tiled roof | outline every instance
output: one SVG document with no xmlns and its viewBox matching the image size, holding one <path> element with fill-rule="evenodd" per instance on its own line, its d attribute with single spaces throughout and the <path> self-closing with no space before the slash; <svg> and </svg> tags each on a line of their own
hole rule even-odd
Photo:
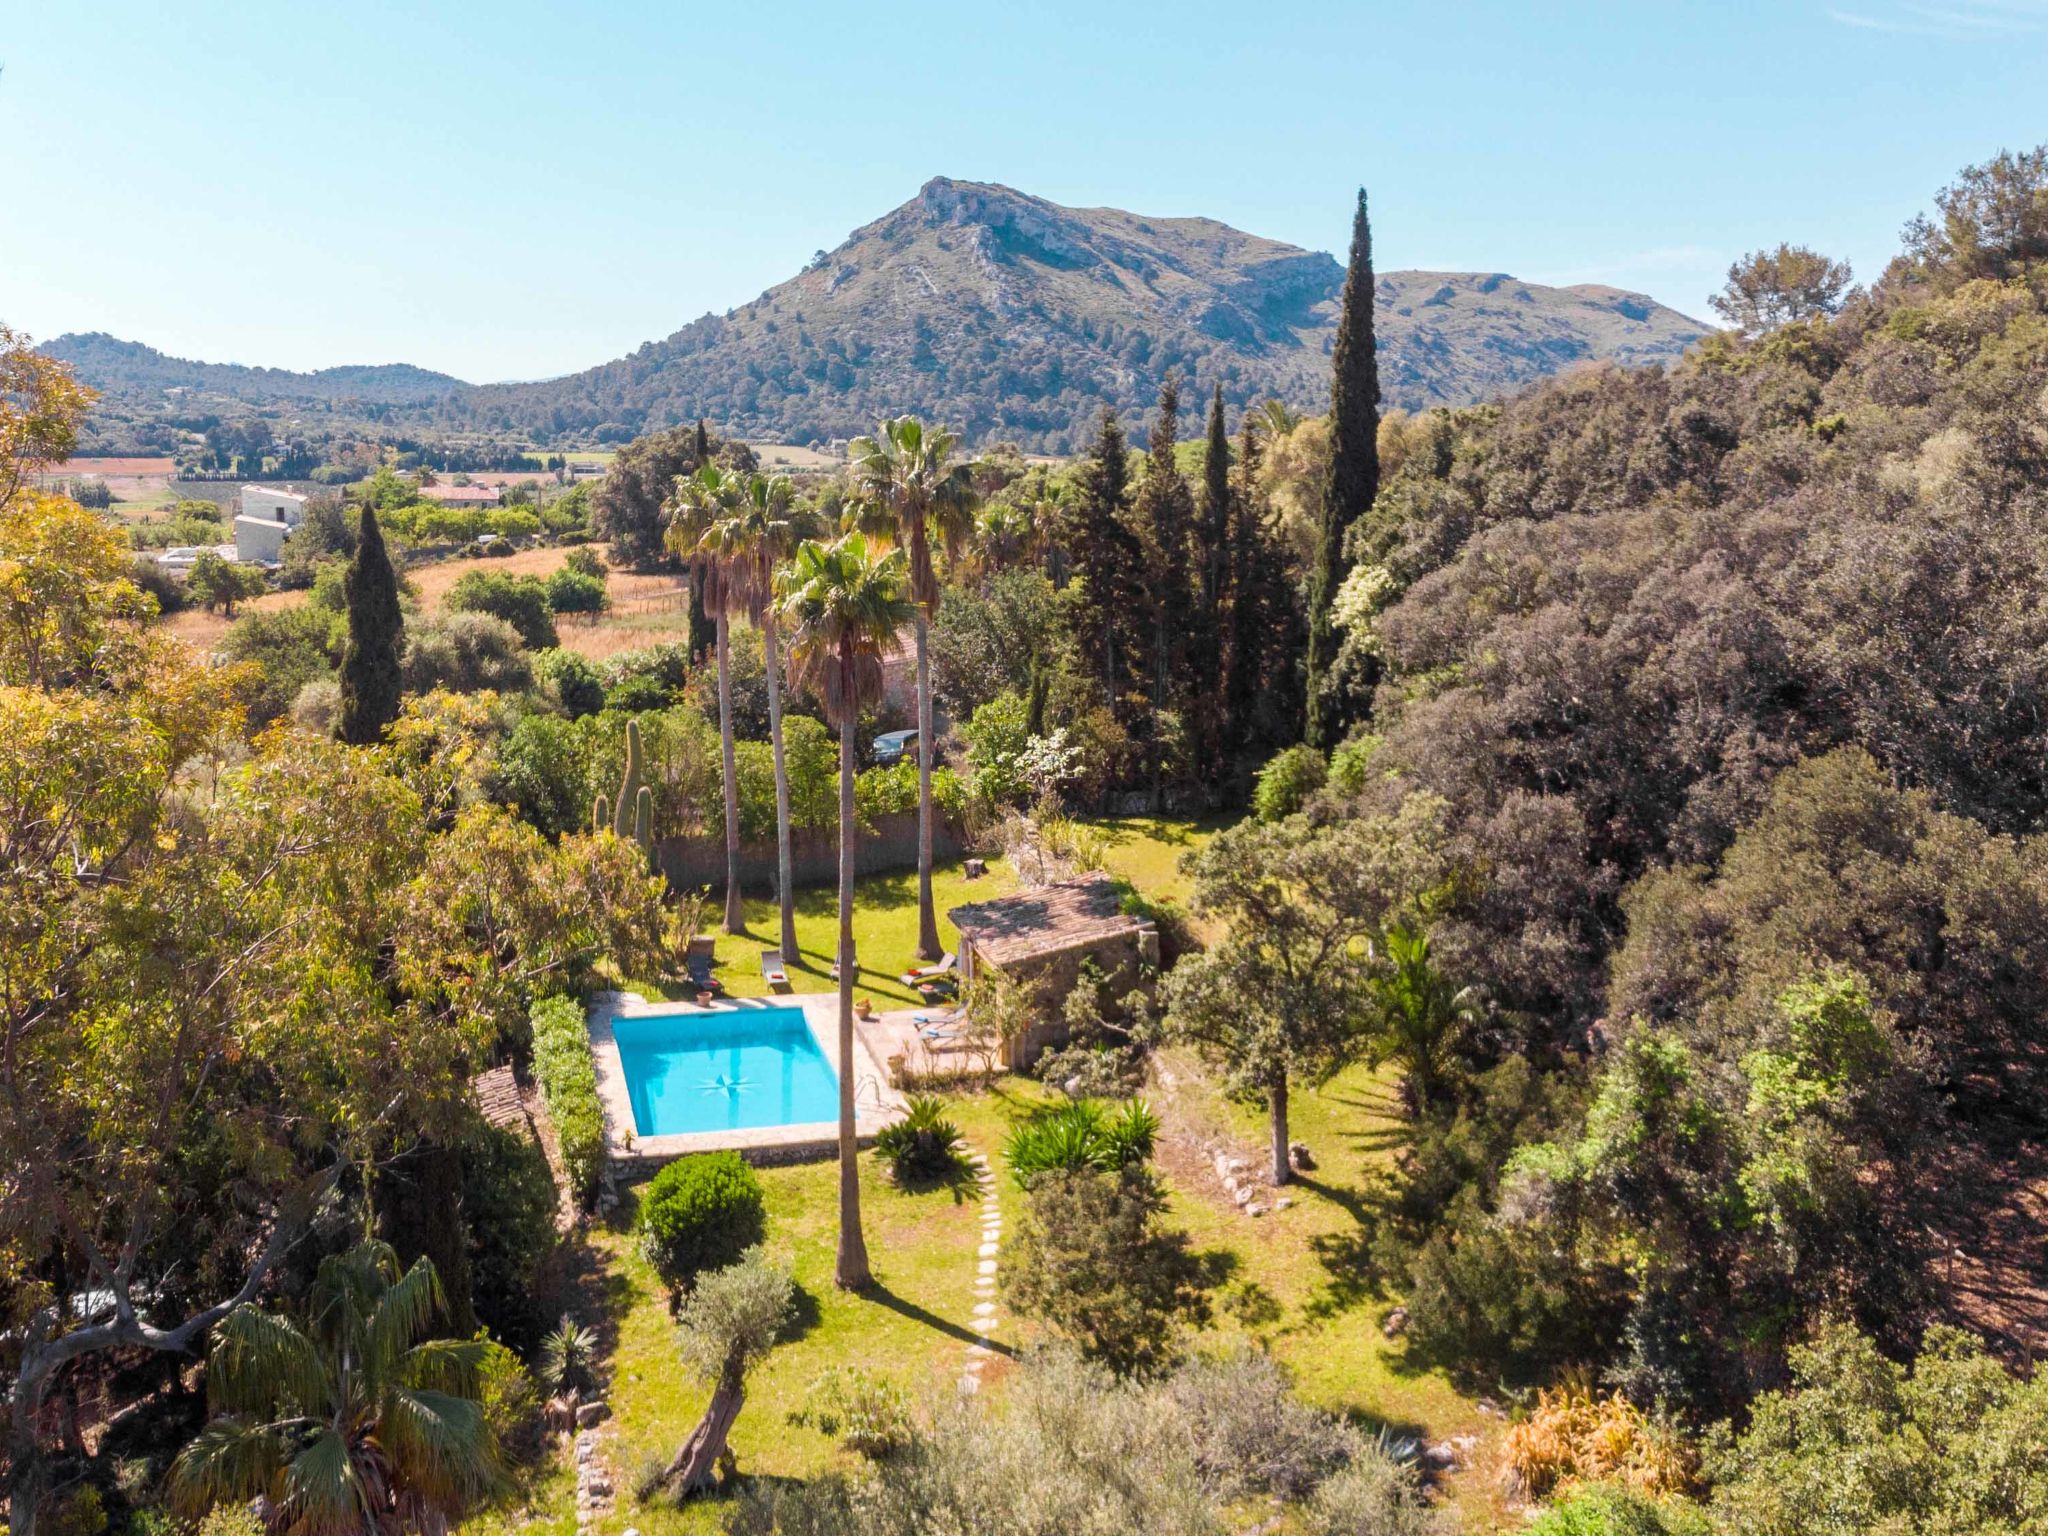
<svg viewBox="0 0 2048 1536">
<path fill-rule="evenodd" d="M 471 1084 L 481 1115 L 491 1124 L 530 1135 L 532 1131 L 512 1067 L 505 1065 L 487 1071 L 471 1079 Z"/>
<path fill-rule="evenodd" d="M 1121 912 L 1121 892 L 1107 875 L 1095 874 L 953 909 L 947 915 L 980 958 L 1001 967 L 1094 944 L 1141 930 L 1144 920 Z"/>
</svg>

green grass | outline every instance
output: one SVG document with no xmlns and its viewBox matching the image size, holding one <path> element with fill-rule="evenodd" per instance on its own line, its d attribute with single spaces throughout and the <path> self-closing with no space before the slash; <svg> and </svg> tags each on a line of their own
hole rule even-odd
<svg viewBox="0 0 2048 1536">
<path fill-rule="evenodd" d="M 1151 816 L 1094 819 L 1086 823 L 1101 833 L 1109 843 L 1108 872 L 1123 877 L 1151 898 L 1186 904 L 1192 895 L 1192 882 L 1178 866 L 1182 855 L 1200 849 L 1235 818 L 1181 819 Z"/>
<path fill-rule="evenodd" d="M 917 1005 L 924 1000 L 899 977 L 917 962 L 917 877 L 914 869 L 870 876 L 856 883 L 855 948 L 858 957 L 857 992 L 884 1008 Z M 798 992 L 830 991 L 837 987 L 830 970 L 837 953 L 837 887 L 815 886 L 797 891 L 795 917 L 801 959 L 789 969 L 790 986 Z M 745 904 L 746 934 L 733 936 L 718 931 L 713 970 L 732 996 L 759 996 L 769 992 L 760 972 L 760 951 L 774 947 L 779 935 L 779 914 L 773 900 L 748 900 Z M 985 876 L 969 881 L 958 861 L 935 867 L 933 884 L 942 944 L 950 951 L 957 942 L 957 932 L 944 916 L 951 907 L 1013 893 L 1018 888 L 1015 873 L 1005 859 L 989 858 Z M 708 932 L 717 924 L 722 909 L 715 896 L 704 920 Z M 687 984 L 668 986 L 666 995 L 682 997 L 691 991 Z M 634 990 L 649 991 L 647 984 L 635 983 Z"/>
<path fill-rule="evenodd" d="M 756 1368 L 731 1443 L 741 1471 L 753 1475 L 808 1478 L 839 1464 L 845 1452 L 816 1429 L 789 1423 L 789 1415 L 803 1407 L 811 1385 L 827 1368 L 859 1366 L 900 1386 L 917 1402 L 956 1389 L 970 1342 L 981 1203 L 972 1190 L 904 1193 L 888 1181 L 876 1157 L 861 1158 L 863 1223 L 876 1283 L 867 1293 L 842 1293 L 831 1283 L 837 1232 L 837 1168 L 832 1162 L 760 1170 L 768 1211 L 767 1249 L 791 1268 L 798 1286 L 798 1315 L 788 1337 Z M 709 1389 L 681 1371 L 665 1293 L 629 1231 L 630 1199 L 614 1224 L 591 1232 L 590 1240 L 602 1264 L 603 1329 L 613 1338 L 609 1398 L 614 1417 L 606 1451 L 617 1477 L 617 1508 L 597 1529 L 614 1533 L 632 1525 L 650 1536 L 676 1536 L 718 1529 L 716 1501 L 675 1509 L 659 1501 L 643 1507 L 631 1495 L 636 1472 L 646 1463 L 671 1458 L 705 1406 Z M 954 1097 L 952 1112 L 974 1146 L 996 1161 L 1008 1123 L 1044 1097 L 1034 1082 L 1003 1082 L 987 1093 Z M 1007 1223 L 1021 1197 L 1007 1177 L 996 1186 Z M 1006 1321 L 995 1330 L 999 1342 L 1013 1334 Z"/>
</svg>

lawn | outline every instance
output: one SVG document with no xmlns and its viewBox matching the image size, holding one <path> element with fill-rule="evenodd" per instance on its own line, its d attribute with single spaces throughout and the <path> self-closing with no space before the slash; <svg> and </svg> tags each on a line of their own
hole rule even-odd
<svg viewBox="0 0 2048 1536">
<path fill-rule="evenodd" d="M 731 1443 L 743 1473 L 780 1477 L 814 1477 L 844 1456 L 837 1443 L 814 1428 L 791 1423 L 822 1371 L 855 1365 L 897 1384 L 918 1403 L 955 1390 L 976 1332 L 971 1324 L 981 1203 L 971 1190 L 906 1193 L 893 1186 L 871 1153 L 861 1158 L 863 1222 L 876 1284 L 863 1294 L 841 1293 L 832 1283 L 837 1231 L 837 1164 L 823 1163 L 760 1170 L 768 1211 L 767 1249 L 792 1270 L 798 1289 L 796 1317 L 786 1338 L 755 1371 Z M 653 1536 L 716 1531 L 721 1510 L 715 1500 L 677 1509 L 660 1502 L 641 1507 L 631 1494 L 640 1471 L 673 1455 L 708 1401 L 708 1388 L 681 1371 L 664 1287 L 640 1253 L 630 1229 L 635 1200 L 630 1196 L 608 1225 L 591 1227 L 587 1317 L 608 1342 L 610 1424 L 603 1438 L 617 1496 L 614 1511 L 591 1528 L 609 1534 L 632 1527 Z M 470 1536 L 535 1527 L 566 1531 L 574 1524 L 573 1480 L 565 1460 L 534 1478 L 524 1497 L 484 1513 L 465 1527 Z M 1009 1122 L 1046 1096 L 1035 1082 L 1005 1080 L 988 1092 L 955 1098 L 953 1114 L 974 1147 L 996 1162 Z M 1008 1178 L 997 1179 L 997 1195 L 1008 1223 L 1021 1196 Z M 1005 1320 L 993 1330 L 999 1342 L 1013 1330 Z M 1001 1359 L 986 1379 L 1000 1380 Z"/>
<path fill-rule="evenodd" d="M 912 869 L 864 877 L 856 883 L 855 948 L 860 961 L 856 991 L 884 1009 L 918 1004 L 924 1000 L 899 979 L 915 963 L 918 919 L 916 871 Z M 827 885 L 802 888 L 796 894 L 796 924 L 801 959 L 789 971 L 792 988 L 799 992 L 829 991 L 837 987 L 830 970 L 837 953 L 837 887 Z M 746 935 L 718 933 L 713 970 L 732 996 L 759 996 L 769 992 L 758 967 L 760 952 L 777 944 L 780 916 L 773 900 L 746 901 Z M 944 915 L 951 907 L 1013 893 L 1018 886 L 1014 872 L 1005 859 L 989 857 L 985 876 L 969 881 L 959 860 L 934 867 L 934 892 L 942 942 L 950 951 L 958 935 Z M 635 982 L 634 990 L 682 998 L 692 990 L 686 985 L 663 988 Z M 723 905 L 716 896 L 705 918 L 707 930 L 717 923 Z"/>
</svg>

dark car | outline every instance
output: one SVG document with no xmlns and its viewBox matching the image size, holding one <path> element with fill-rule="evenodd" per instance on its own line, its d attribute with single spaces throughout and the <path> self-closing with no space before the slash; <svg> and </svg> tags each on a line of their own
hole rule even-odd
<svg viewBox="0 0 2048 1536">
<path fill-rule="evenodd" d="M 874 760 L 878 766 L 891 766 L 899 762 L 907 755 L 914 755 L 918 734 L 915 730 L 900 730 L 877 735 L 872 744 Z"/>
</svg>

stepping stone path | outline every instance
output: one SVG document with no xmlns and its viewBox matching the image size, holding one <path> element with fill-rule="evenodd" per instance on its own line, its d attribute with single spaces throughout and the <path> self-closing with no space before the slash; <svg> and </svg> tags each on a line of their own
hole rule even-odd
<svg viewBox="0 0 2048 1536">
<path fill-rule="evenodd" d="M 593 1425 L 579 1430 L 574 1441 L 576 1480 L 576 1524 L 579 1532 L 587 1531 L 594 1522 L 610 1512 L 614 1503 L 614 1491 L 609 1470 L 601 1455 L 599 1430 Z"/>
<path fill-rule="evenodd" d="M 961 1393 L 973 1393 L 979 1389 L 981 1373 L 994 1352 L 989 1335 L 998 1323 L 995 1295 L 1002 1222 L 1002 1216 L 996 1193 L 996 1177 L 985 1155 L 977 1151 L 969 1154 L 982 1200 L 981 1233 L 973 1292 L 976 1299 L 972 1309 L 973 1324 L 978 1335 L 969 1349 L 960 1384 Z"/>
</svg>

